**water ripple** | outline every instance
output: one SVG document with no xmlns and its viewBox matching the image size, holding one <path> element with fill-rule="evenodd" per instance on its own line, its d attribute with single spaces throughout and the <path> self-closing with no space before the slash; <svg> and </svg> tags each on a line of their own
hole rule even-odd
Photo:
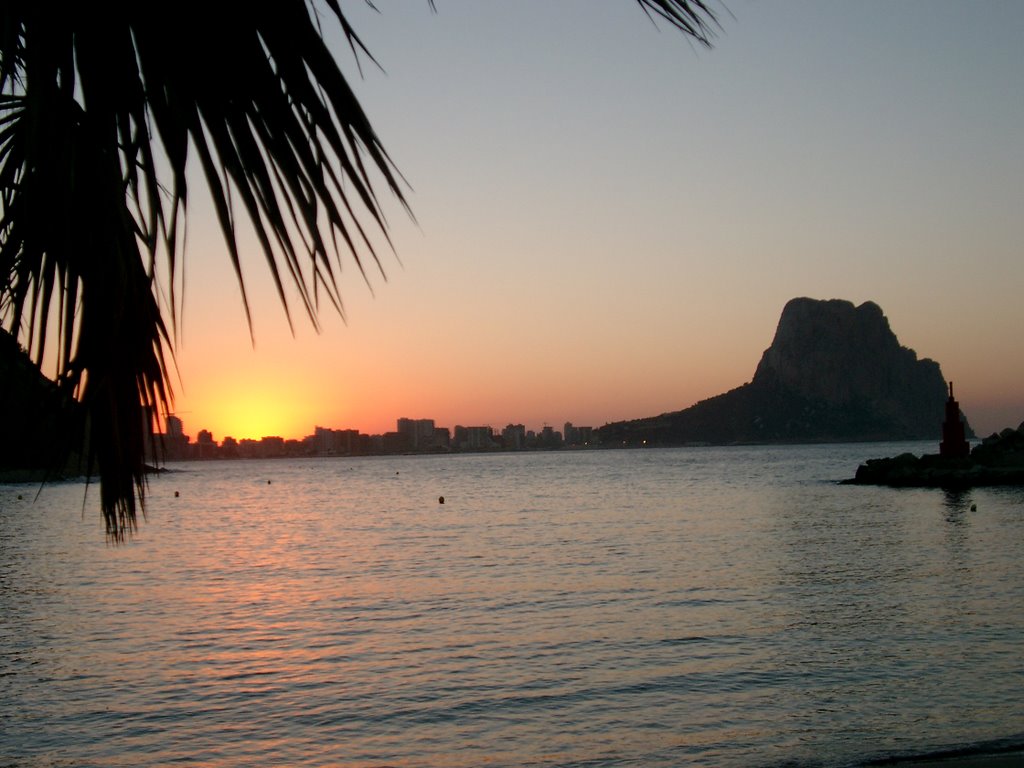
<svg viewBox="0 0 1024 768">
<path fill-rule="evenodd" d="M 863 459 L 864 446 L 824 446 L 195 464 L 153 480 L 147 520 L 131 546 L 107 548 L 96 520 L 82 518 L 82 485 L 48 486 L 35 504 L 23 486 L 0 486 L 0 765 L 31 766 L 386 766 L 853 765 L 870 759 L 1019 742 L 1024 713 L 1024 493 L 1014 489 L 976 491 L 952 503 L 939 492 L 860 488 L 832 484 Z M 880 456 L 906 447 L 874 447 Z"/>
</svg>

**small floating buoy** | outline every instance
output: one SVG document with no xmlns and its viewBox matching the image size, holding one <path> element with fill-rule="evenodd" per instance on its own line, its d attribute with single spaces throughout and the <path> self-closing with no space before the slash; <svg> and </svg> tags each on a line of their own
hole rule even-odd
<svg viewBox="0 0 1024 768">
<path fill-rule="evenodd" d="M 271 480 L 267 480 L 267 484 L 269 485 L 273 482 Z"/>
<path fill-rule="evenodd" d="M 977 505 L 975 504 L 971 504 L 970 509 L 970 511 L 974 512 L 977 511 Z"/>
<path fill-rule="evenodd" d="M 445 499 L 444 496 L 439 496 L 438 498 L 438 502 L 439 504 L 443 504 L 445 503 Z"/>
<path fill-rule="evenodd" d="M 177 498 L 179 498 L 179 492 L 177 491 L 174 492 L 174 497 Z"/>
<path fill-rule="evenodd" d="M 23 495 L 19 494 L 17 498 L 19 499 L 17 500 L 23 500 Z"/>
</svg>

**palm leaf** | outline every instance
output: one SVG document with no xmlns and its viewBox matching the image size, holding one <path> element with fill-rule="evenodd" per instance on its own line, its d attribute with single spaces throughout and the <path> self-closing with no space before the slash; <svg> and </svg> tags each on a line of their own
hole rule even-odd
<svg viewBox="0 0 1024 768">
<path fill-rule="evenodd" d="M 337 278 L 345 252 L 365 277 L 367 260 L 382 269 L 374 237 L 391 246 L 375 183 L 382 185 L 408 210 L 398 174 L 324 40 L 317 8 L 306 0 L 211 4 L 188 0 L 159 15 L 144 3 L 69 4 L 59 10 L 33 0 L 9 0 L 0 6 L 0 319 L 32 348 L 40 365 L 50 333 L 58 335 L 57 382 L 81 402 L 84 455 L 100 477 L 102 511 L 114 539 L 131 531 L 145 490 L 144 459 L 154 413 L 171 411 L 173 400 L 168 364 L 173 346 L 168 328 L 178 328 L 181 225 L 188 208 L 187 167 L 195 152 L 242 294 L 244 312 L 252 328 L 238 244 L 239 213 L 254 232 L 290 323 L 287 285 L 294 288 L 305 313 L 316 326 L 321 294 L 341 312 Z M 638 0 L 642 8 L 706 44 L 714 17 L 700 0 Z M 335 0 L 323 0 L 356 57 L 368 54 Z M 161 310 L 158 261 L 165 265 L 169 294 Z"/>
<path fill-rule="evenodd" d="M 678 29 L 695 39 L 705 46 L 710 46 L 710 41 L 716 21 L 715 16 L 706 3 L 701 0 L 637 0 L 646 13 L 655 15 L 667 21 Z"/>
</svg>

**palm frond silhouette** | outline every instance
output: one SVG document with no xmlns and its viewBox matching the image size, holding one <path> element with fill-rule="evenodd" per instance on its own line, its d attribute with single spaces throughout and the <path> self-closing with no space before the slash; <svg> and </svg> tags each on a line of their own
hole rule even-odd
<svg viewBox="0 0 1024 768">
<path fill-rule="evenodd" d="M 291 323 L 286 284 L 294 288 L 305 314 L 315 326 L 322 300 L 341 311 L 337 277 L 345 253 L 360 270 L 381 264 L 373 242 L 389 241 L 378 189 L 383 186 L 408 211 L 400 177 L 323 38 L 321 21 L 339 24 L 354 56 L 369 55 L 336 0 L 221 4 L 215 11 L 193 0 L 176 4 L 172 14 L 156 14 L 145 3 L 73 4 L 56 9 L 33 0 L 8 0 L 0 11 L 0 319 L 42 365 L 47 344 L 55 337 L 56 381 L 80 406 L 73 417 L 89 468 L 99 474 L 101 506 L 108 533 L 118 539 L 133 529 L 145 490 L 145 454 L 155 414 L 173 411 L 171 380 L 184 224 L 189 200 L 187 168 L 198 162 L 240 285 L 247 319 L 253 323 L 244 285 L 237 233 L 241 216 L 252 227 Z M 707 45 L 714 16 L 700 0 L 636 0 L 644 10 Z M 162 296 L 158 278 L 162 273 L 170 295 Z"/>
</svg>

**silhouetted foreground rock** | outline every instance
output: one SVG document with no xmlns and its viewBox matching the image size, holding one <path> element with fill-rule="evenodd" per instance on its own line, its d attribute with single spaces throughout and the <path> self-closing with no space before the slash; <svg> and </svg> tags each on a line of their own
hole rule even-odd
<svg viewBox="0 0 1024 768">
<path fill-rule="evenodd" d="M 938 363 L 928 359 L 918 359 L 914 351 L 900 345 L 880 307 L 870 301 L 856 307 L 850 301 L 795 298 L 784 307 L 772 345 L 764 352 L 751 382 L 681 411 L 644 419 L 608 424 L 599 431 L 604 445 L 662 445 L 939 439 L 947 388 Z"/>
<path fill-rule="evenodd" d="M 968 458 L 947 458 L 937 455 L 924 455 L 920 457 L 907 453 L 891 458 L 873 459 L 858 467 L 855 478 L 842 482 L 849 484 L 883 485 L 898 487 L 934 487 L 957 488 L 997 485 L 1024 485 L 1024 423 L 1017 429 L 1008 428 L 987 438 L 974 447 Z"/>
<path fill-rule="evenodd" d="M 64 391 L 43 375 L 13 337 L 0 328 L 0 423 L 3 427 L 0 443 L 0 482 L 18 482 L 80 474 L 77 455 L 68 448 L 80 439 L 80 410 L 68 391 Z"/>
</svg>

